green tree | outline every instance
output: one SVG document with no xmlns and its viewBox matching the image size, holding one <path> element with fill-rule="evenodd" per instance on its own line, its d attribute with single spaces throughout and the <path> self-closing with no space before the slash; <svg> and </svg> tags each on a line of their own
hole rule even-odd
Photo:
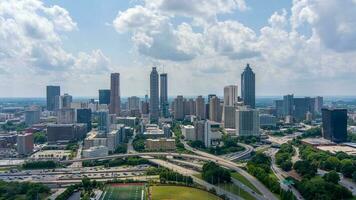
<svg viewBox="0 0 356 200">
<path fill-rule="evenodd" d="M 328 182 L 335 183 L 333 184 L 338 184 L 339 180 L 340 182 L 340 177 L 338 173 L 336 171 L 332 171 L 328 173 L 326 173 L 323 177 L 323 179 Z"/>
<path fill-rule="evenodd" d="M 346 177 L 351 178 L 354 171 L 356 171 L 356 168 L 351 159 L 345 159 L 341 161 L 341 170 L 342 174 Z"/>
<path fill-rule="evenodd" d="M 297 172 L 297 173 L 301 175 L 309 178 L 314 177 L 317 171 L 317 167 L 314 165 L 310 163 L 312 162 L 305 160 L 301 160 L 296 162 L 293 167 Z"/>
</svg>

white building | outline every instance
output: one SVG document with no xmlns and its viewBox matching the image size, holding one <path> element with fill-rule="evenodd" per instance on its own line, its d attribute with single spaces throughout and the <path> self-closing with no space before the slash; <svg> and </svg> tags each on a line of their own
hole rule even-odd
<svg viewBox="0 0 356 200">
<path fill-rule="evenodd" d="M 248 108 L 249 107 L 244 106 L 243 107 L 239 107 L 236 111 L 236 135 L 241 136 L 260 136 L 259 127 L 260 129 L 259 113 L 257 110 Z"/>
<path fill-rule="evenodd" d="M 108 146 L 107 142 L 108 138 L 102 137 L 98 137 L 98 132 L 94 131 L 90 131 L 87 136 L 84 140 L 84 144 L 83 149 L 90 149 L 91 147 L 102 146 Z"/>
<path fill-rule="evenodd" d="M 204 134 L 204 143 L 205 147 L 209 148 L 209 147 L 218 145 L 222 137 L 222 133 L 220 132 L 221 126 L 221 124 L 219 123 L 207 120 L 205 123 Z"/>
<path fill-rule="evenodd" d="M 85 150 L 83 150 L 83 158 L 88 158 L 99 157 L 103 157 L 108 155 L 108 147 L 104 146 L 96 146 Z"/>
<path fill-rule="evenodd" d="M 182 133 L 185 139 L 185 140 L 194 141 L 196 140 L 195 130 L 194 126 L 190 125 L 185 125 L 187 126 L 182 126 Z"/>
</svg>

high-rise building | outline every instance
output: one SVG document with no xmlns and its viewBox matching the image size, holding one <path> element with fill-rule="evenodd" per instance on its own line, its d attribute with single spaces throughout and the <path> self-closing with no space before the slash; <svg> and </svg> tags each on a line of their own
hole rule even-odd
<svg viewBox="0 0 356 200">
<path fill-rule="evenodd" d="M 199 120 L 206 119 L 205 116 L 206 116 L 205 111 L 205 100 L 202 96 L 198 96 L 196 99 L 195 104 L 195 109 L 196 115 Z"/>
<path fill-rule="evenodd" d="M 113 73 L 111 74 L 111 78 L 110 97 L 110 101 L 109 110 L 110 114 L 116 114 L 116 116 L 120 116 L 121 108 L 120 89 L 120 73 Z"/>
<path fill-rule="evenodd" d="M 91 131 L 92 127 L 92 126 L 91 122 L 92 124 L 91 116 L 92 118 L 91 114 L 92 115 L 91 109 L 85 108 L 81 108 L 83 109 L 77 109 L 77 123 L 85 123 L 87 126 L 87 132 Z"/>
<path fill-rule="evenodd" d="M 249 108 L 250 107 L 242 106 L 244 107 L 239 107 L 236 111 L 236 135 L 241 136 L 259 136 L 260 134 L 259 130 L 260 128 L 259 113 L 257 110 Z"/>
<path fill-rule="evenodd" d="M 105 104 L 109 105 L 110 103 L 110 98 L 111 94 L 110 89 L 100 89 L 99 92 L 99 104 Z"/>
<path fill-rule="evenodd" d="M 284 113 L 283 100 L 275 100 L 274 102 L 276 110 L 276 115 L 278 118 L 282 118 L 284 115 Z"/>
<path fill-rule="evenodd" d="M 224 128 L 226 128 L 235 129 L 236 127 L 236 119 L 235 121 L 236 113 L 236 107 L 234 106 L 224 106 Z"/>
<path fill-rule="evenodd" d="M 166 118 L 169 117 L 169 113 L 168 108 L 169 108 L 168 97 L 168 86 L 167 73 L 163 73 L 161 74 L 160 75 L 160 99 L 161 113 L 162 117 Z"/>
<path fill-rule="evenodd" d="M 139 110 L 140 106 L 140 98 L 136 96 L 132 96 L 128 98 L 128 110 L 132 111 L 133 110 Z"/>
<path fill-rule="evenodd" d="M 293 114 L 293 118 L 297 121 L 302 121 L 306 119 L 306 114 L 309 112 L 313 114 L 315 109 L 314 108 L 315 102 L 314 98 L 306 97 L 302 97 L 304 98 L 294 98 L 293 101 L 293 107 L 294 109 Z"/>
<path fill-rule="evenodd" d="M 110 123 L 109 112 L 106 110 L 101 110 L 97 112 L 98 120 L 98 130 L 104 133 L 108 133 L 110 130 Z"/>
<path fill-rule="evenodd" d="M 65 109 L 70 108 L 71 108 L 72 98 L 72 96 L 66 93 L 64 95 L 60 96 L 60 107 L 59 107 L 60 109 L 65 108 Z"/>
<path fill-rule="evenodd" d="M 255 75 L 251 68 L 249 64 L 248 63 L 244 71 L 241 75 L 241 96 L 245 105 L 252 107 L 250 108 L 255 108 Z"/>
<path fill-rule="evenodd" d="M 199 121 L 195 121 L 194 124 L 196 139 L 197 140 L 202 141 L 200 142 L 204 142 L 205 126 L 205 120 L 201 120 Z"/>
<path fill-rule="evenodd" d="M 315 98 L 315 104 L 314 108 L 316 113 L 320 114 L 321 112 L 321 110 L 323 106 L 323 97 L 319 96 L 318 96 L 316 97 Z"/>
<path fill-rule="evenodd" d="M 33 152 L 34 144 L 33 137 L 32 133 L 23 133 L 25 134 L 21 134 L 17 135 L 17 152 L 21 155 L 27 155 L 32 153 Z"/>
<path fill-rule="evenodd" d="M 238 86 L 236 85 L 230 85 L 225 87 L 224 88 L 224 106 L 234 106 L 238 101 Z"/>
<path fill-rule="evenodd" d="M 32 126 L 32 125 L 40 122 L 40 119 L 41 111 L 37 109 L 32 109 L 30 110 L 26 110 L 25 113 L 25 124 L 28 126 Z"/>
<path fill-rule="evenodd" d="M 158 123 L 159 115 L 159 76 L 156 67 L 153 67 L 151 72 L 150 75 L 150 101 L 149 105 L 150 109 L 149 108 L 150 116 L 150 122 L 156 124 Z"/>
<path fill-rule="evenodd" d="M 179 95 L 174 99 L 173 106 L 174 104 L 173 108 L 174 114 L 174 119 L 179 120 L 184 120 L 185 115 L 184 114 L 184 100 L 183 96 Z"/>
<path fill-rule="evenodd" d="M 214 96 L 210 99 L 209 104 L 209 120 L 216 122 L 220 122 L 221 120 L 221 115 L 219 118 L 220 110 L 220 99 L 216 96 Z"/>
<path fill-rule="evenodd" d="M 291 94 L 289 95 L 285 95 L 283 98 L 283 115 L 286 116 L 291 116 L 293 115 L 294 105 L 293 107 L 294 100 L 293 102 L 294 96 L 295 95 Z"/>
<path fill-rule="evenodd" d="M 60 124 L 71 124 L 75 123 L 76 120 L 75 109 L 67 108 L 62 108 L 64 109 L 60 109 L 56 112 L 58 113 L 58 117 L 57 122 Z"/>
<path fill-rule="evenodd" d="M 322 134 L 323 138 L 330 140 L 337 143 L 341 142 L 345 142 L 347 138 L 347 120 L 348 118 L 347 113 L 347 109 L 336 109 L 322 108 Z"/>
<path fill-rule="evenodd" d="M 46 94 L 47 106 L 47 110 L 50 111 L 54 111 L 55 109 L 55 103 L 56 99 L 55 101 L 56 96 L 60 96 L 60 86 L 47 86 L 46 89 Z"/>
<path fill-rule="evenodd" d="M 204 146 L 208 148 L 212 146 L 216 146 L 219 144 L 222 137 L 222 133 L 220 132 L 221 124 L 219 123 L 207 120 L 205 121 L 204 134 Z"/>
</svg>

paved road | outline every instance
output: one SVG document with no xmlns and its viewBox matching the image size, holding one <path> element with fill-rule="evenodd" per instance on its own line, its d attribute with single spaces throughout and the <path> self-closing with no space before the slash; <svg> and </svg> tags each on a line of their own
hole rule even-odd
<svg viewBox="0 0 356 200">
<path fill-rule="evenodd" d="M 278 167 L 275 162 L 275 155 L 277 151 L 276 149 L 272 149 L 272 148 L 267 151 L 266 150 L 266 154 L 270 154 L 268 155 L 271 156 L 272 162 L 272 166 L 271 168 L 272 170 L 279 180 L 282 189 L 283 189 L 287 191 L 289 190 L 293 192 L 294 196 L 299 200 L 305 200 L 299 192 L 295 187 L 286 185 L 283 181 L 286 178 L 284 177 L 288 177 L 288 174 Z"/>
<path fill-rule="evenodd" d="M 338 173 L 340 177 L 340 181 L 339 184 L 343 186 L 352 192 L 353 195 L 356 196 L 356 185 L 353 181 L 349 179 L 344 177 L 341 173 Z M 326 173 L 327 173 L 329 172 L 319 169 L 318 170 L 318 175 L 322 176 Z"/>
<path fill-rule="evenodd" d="M 191 151 L 203 157 L 210 158 L 210 161 L 216 162 L 222 165 L 238 172 L 254 185 L 255 185 L 258 190 L 262 193 L 265 199 L 272 200 L 277 200 L 276 196 L 271 192 L 260 182 L 254 177 L 249 174 L 245 171 L 238 167 L 236 163 L 226 160 L 217 156 L 204 152 L 198 150 L 191 147 L 185 142 L 183 140 L 183 143 L 186 149 Z"/>
<path fill-rule="evenodd" d="M 242 146 L 246 149 L 244 151 L 240 152 L 236 152 L 228 154 L 221 156 L 223 158 L 227 159 L 231 161 L 235 161 L 245 157 L 245 156 L 249 155 L 253 151 L 253 147 L 249 145 L 241 143 L 238 143 L 238 145 Z"/>
</svg>

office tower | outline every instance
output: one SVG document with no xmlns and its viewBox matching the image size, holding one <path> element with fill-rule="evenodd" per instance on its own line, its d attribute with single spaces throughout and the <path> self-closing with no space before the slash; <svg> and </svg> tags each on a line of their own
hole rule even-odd
<svg viewBox="0 0 356 200">
<path fill-rule="evenodd" d="M 319 96 L 315 97 L 315 107 L 314 105 L 315 113 L 316 113 L 320 114 L 321 112 L 321 110 L 323 106 L 323 97 Z"/>
<path fill-rule="evenodd" d="M 151 72 L 150 75 L 150 102 L 149 104 L 150 122 L 156 124 L 158 123 L 159 113 L 159 80 L 158 73 L 156 69 L 156 67 L 153 67 Z"/>
<path fill-rule="evenodd" d="M 25 113 L 25 124 L 28 126 L 33 126 L 31 125 L 36 124 L 40 122 L 40 119 L 41 111 L 36 109 L 31 109 L 33 110 L 26 110 Z"/>
<path fill-rule="evenodd" d="M 235 126 L 236 120 L 235 121 L 236 114 L 236 107 L 234 106 L 224 106 L 224 128 L 226 128 L 235 129 L 237 127 Z"/>
<path fill-rule="evenodd" d="M 92 126 L 91 122 L 92 124 L 91 116 L 92 118 L 91 114 L 92 115 L 91 109 L 85 108 L 81 108 L 83 109 L 77 109 L 77 123 L 84 123 L 87 125 L 87 129 L 88 133 L 90 130 L 91 132 Z"/>
<path fill-rule="evenodd" d="M 120 108 L 121 104 L 120 93 L 120 73 L 112 73 L 111 76 L 110 96 L 110 101 L 109 110 L 110 114 L 116 114 L 116 116 L 120 116 L 121 109 Z"/>
<path fill-rule="evenodd" d="M 189 102 L 187 99 L 184 99 L 183 102 L 183 108 L 184 116 L 190 115 L 191 112 Z"/>
<path fill-rule="evenodd" d="M 72 96 L 66 93 L 64 95 L 60 96 L 60 107 L 59 107 L 60 109 L 65 108 L 65 109 L 70 108 L 71 108 L 72 98 Z"/>
<path fill-rule="evenodd" d="M 231 85 L 224 87 L 224 106 L 233 106 L 237 103 L 238 99 L 238 86 L 236 85 Z"/>
<path fill-rule="evenodd" d="M 168 108 L 169 107 L 168 100 L 168 86 L 167 73 L 163 73 L 161 74 L 160 75 L 160 99 L 161 113 L 162 117 L 166 118 L 169 117 L 169 113 Z"/>
<path fill-rule="evenodd" d="M 47 135 L 48 143 L 51 144 L 62 143 L 66 143 L 70 141 L 82 139 L 84 138 L 87 132 L 87 129 L 86 124 L 49 124 L 47 127 Z"/>
<path fill-rule="evenodd" d="M 54 111 L 55 109 L 55 98 L 56 96 L 60 96 L 60 86 L 47 86 L 46 89 L 46 94 L 47 106 L 47 110 L 50 111 Z"/>
<path fill-rule="evenodd" d="M 98 130 L 104 133 L 108 133 L 110 130 L 110 123 L 109 112 L 106 110 L 101 110 L 97 112 L 98 120 Z"/>
<path fill-rule="evenodd" d="M 276 115 L 278 118 L 282 118 L 284 115 L 284 113 L 283 100 L 275 100 L 274 102 L 276 111 Z"/>
<path fill-rule="evenodd" d="M 251 68 L 249 64 L 248 63 L 244 71 L 241 75 L 241 95 L 245 106 L 246 105 L 252 107 L 250 108 L 255 108 L 255 75 Z"/>
<path fill-rule="evenodd" d="M 270 114 L 260 114 L 259 117 L 260 123 L 260 127 L 264 127 L 269 128 L 276 127 L 277 119 L 276 117 Z"/>
<path fill-rule="evenodd" d="M 109 105 L 110 103 L 111 94 L 109 93 L 111 93 L 109 89 L 100 89 L 99 92 L 99 104 L 105 104 Z"/>
<path fill-rule="evenodd" d="M 33 152 L 34 144 L 33 137 L 32 133 L 23 133 L 25 134 L 21 134 L 17 135 L 17 152 L 21 155 L 27 155 L 32 153 Z"/>
<path fill-rule="evenodd" d="M 236 111 L 236 134 L 239 136 L 260 136 L 259 130 L 260 128 L 259 113 L 257 110 L 249 108 L 250 107 L 242 106 L 244 107 L 239 107 Z"/>
<path fill-rule="evenodd" d="M 283 98 L 283 115 L 286 116 L 292 116 L 293 114 L 294 107 L 293 105 L 294 101 L 293 98 L 294 100 L 294 95 L 292 94 L 290 95 L 285 95 Z"/>
<path fill-rule="evenodd" d="M 202 96 L 198 96 L 196 99 L 195 104 L 196 115 L 199 120 L 206 119 L 205 116 L 206 116 L 205 111 L 205 100 Z"/>
<path fill-rule="evenodd" d="M 301 121 L 305 120 L 306 116 L 307 113 L 309 112 L 313 114 L 315 109 L 314 110 L 315 101 L 313 98 L 307 97 L 303 97 L 305 98 L 294 98 L 293 101 L 293 109 L 294 107 L 293 114 L 293 118 L 297 121 Z"/>
<path fill-rule="evenodd" d="M 184 114 L 184 100 L 183 96 L 180 95 L 178 96 L 174 99 L 173 109 L 174 111 L 174 119 L 179 120 L 184 120 L 185 115 Z"/>
<path fill-rule="evenodd" d="M 204 142 L 205 125 L 205 121 L 203 120 L 199 120 L 201 121 L 195 121 L 194 124 L 195 132 L 196 140 L 198 140 L 202 142 Z"/>
<path fill-rule="evenodd" d="M 189 111 L 189 115 L 196 115 L 196 108 L 194 99 L 191 99 L 187 100 L 187 106 Z"/>
<path fill-rule="evenodd" d="M 142 101 L 141 105 L 142 103 L 141 108 L 141 113 L 147 115 L 145 114 L 149 114 L 149 106 L 148 95 L 145 95 L 145 99 L 146 100 Z"/>
<path fill-rule="evenodd" d="M 132 96 L 128 98 L 128 110 L 132 111 L 133 110 L 139 110 L 140 104 L 140 98 L 136 96 Z"/>
<path fill-rule="evenodd" d="M 222 133 L 220 132 L 221 126 L 221 124 L 219 123 L 207 120 L 205 121 L 204 134 L 204 146 L 208 148 L 212 146 L 217 146 L 219 143 L 222 137 Z"/>
<path fill-rule="evenodd" d="M 347 138 L 347 118 L 348 120 L 347 113 L 347 109 L 338 109 L 322 108 L 322 134 L 323 138 L 330 140 L 333 142 L 339 143 L 341 142 L 345 142 Z"/>
<path fill-rule="evenodd" d="M 67 108 L 63 108 L 65 109 L 59 109 L 57 112 L 58 118 L 57 120 L 58 124 L 70 124 L 75 123 L 76 120 L 75 109 Z"/>
<path fill-rule="evenodd" d="M 211 97 L 211 98 L 209 102 L 209 120 L 216 122 L 220 122 L 221 121 L 221 117 L 219 117 L 219 113 L 221 113 L 220 110 L 220 99 L 218 97 L 215 96 Z"/>
</svg>

